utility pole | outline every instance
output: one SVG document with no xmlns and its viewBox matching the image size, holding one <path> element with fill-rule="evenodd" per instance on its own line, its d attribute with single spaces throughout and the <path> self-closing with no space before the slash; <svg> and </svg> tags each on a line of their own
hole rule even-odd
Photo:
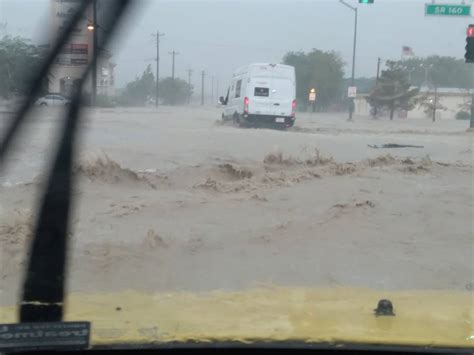
<svg viewBox="0 0 474 355">
<path fill-rule="evenodd" d="M 191 86 L 191 78 L 193 71 L 192 69 L 189 69 L 185 71 L 188 73 L 188 85 Z"/>
<path fill-rule="evenodd" d="M 378 86 L 378 85 L 380 74 L 381 59 L 380 56 L 378 59 L 377 66 L 376 83 L 375 85 L 377 90 Z M 373 118 L 375 119 L 377 116 L 377 107 L 375 104 L 373 112 Z"/>
<path fill-rule="evenodd" d="M 380 76 L 380 69 L 381 63 L 381 59 L 379 56 L 378 61 L 377 68 L 376 81 L 376 85 L 377 87 L 378 83 Z"/>
<path fill-rule="evenodd" d="M 353 11 L 354 11 L 355 18 L 354 23 L 354 33 L 353 48 L 352 65 L 351 86 L 354 86 L 355 82 L 355 64 L 356 54 L 357 38 L 358 16 L 358 11 L 357 7 L 352 6 L 347 3 L 343 0 L 339 0 L 341 4 L 345 5 L 347 7 Z M 352 119 L 354 107 L 354 98 L 351 98 L 350 106 L 349 111 L 349 121 L 353 120 Z"/>
<path fill-rule="evenodd" d="M 204 105 L 204 86 L 205 88 L 204 84 L 205 72 L 206 71 L 202 70 L 201 79 L 201 105 Z"/>
<path fill-rule="evenodd" d="M 156 36 L 156 48 L 157 52 L 156 61 L 156 74 L 155 93 L 155 107 L 158 107 L 159 103 L 159 71 L 160 51 L 160 37 L 166 35 L 163 33 L 159 33 L 161 32 L 157 31 Z"/>
<path fill-rule="evenodd" d="M 211 79 L 211 104 L 215 103 L 214 102 L 214 76 L 212 76 Z"/>
<path fill-rule="evenodd" d="M 192 69 L 189 69 L 185 71 L 188 73 L 188 87 L 189 91 L 188 96 L 188 104 L 190 103 L 191 95 L 191 78 L 193 71 Z"/>
<path fill-rule="evenodd" d="M 172 55 L 172 79 L 176 78 L 175 77 L 175 56 L 180 54 L 174 50 L 168 54 Z"/>
<path fill-rule="evenodd" d="M 98 67 L 97 63 L 99 59 L 98 46 L 98 32 L 97 9 L 97 0 L 93 0 L 92 6 L 93 14 L 93 54 L 96 60 L 93 60 L 92 75 L 92 81 L 91 104 L 92 108 L 96 106 L 97 90 L 97 67 Z"/>
<path fill-rule="evenodd" d="M 216 79 L 216 99 L 219 100 L 219 81 L 220 80 Z"/>
</svg>

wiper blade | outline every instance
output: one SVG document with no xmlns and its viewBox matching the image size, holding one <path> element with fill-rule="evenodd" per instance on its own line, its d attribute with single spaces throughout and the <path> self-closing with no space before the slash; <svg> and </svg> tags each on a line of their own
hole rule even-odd
<svg viewBox="0 0 474 355">
<path fill-rule="evenodd" d="M 94 53 L 92 61 L 82 75 L 79 81 L 78 89 L 72 98 L 56 152 L 41 201 L 34 234 L 30 247 L 30 256 L 28 260 L 24 281 L 20 309 L 20 322 L 49 322 L 62 320 L 65 283 L 70 210 L 71 211 L 73 178 L 72 170 L 75 154 L 77 131 L 80 119 L 81 93 L 84 82 L 91 69 L 96 67 L 98 53 Z M 31 86 L 28 98 L 8 126 L 6 133 L 0 144 L 0 169 L 5 161 L 5 157 L 19 133 L 26 116 L 33 104 L 33 100 L 39 91 L 42 79 L 46 77 L 56 57 L 69 38 L 74 28 L 94 0 L 84 0 L 80 4 L 67 28 L 59 37 L 54 47 Z M 108 29 L 104 36 L 101 44 L 103 47 L 108 43 L 132 0 L 115 0 L 105 3 L 107 17 L 102 25 Z"/>
<path fill-rule="evenodd" d="M 62 319 L 65 281 L 65 271 L 69 225 L 69 219 L 71 206 L 72 172 L 72 164 L 73 160 L 80 106 L 80 94 L 76 94 L 71 102 L 66 123 L 63 130 L 62 136 L 47 183 L 38 217 L 25 277 L 20 312 L 20 322 L 51 321 L 57 321 Z"/>
</svg>

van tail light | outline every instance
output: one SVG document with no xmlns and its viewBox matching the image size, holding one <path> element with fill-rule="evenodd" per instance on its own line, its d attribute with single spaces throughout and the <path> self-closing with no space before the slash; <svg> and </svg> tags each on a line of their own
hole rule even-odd
<svg viewBox="0 0 474 355">
<path fill-rule="evenodd" d="M 250 98 L 246 97 L 244 99 L 244 112 L 248 113 L 249 109 L 249 99 Z"/>
<path fill-rule="evenodd" d="M 295 117 L 296 113 L 297 102 L 296 99 L 292 101 L 292 117 Z"/>
</svg>

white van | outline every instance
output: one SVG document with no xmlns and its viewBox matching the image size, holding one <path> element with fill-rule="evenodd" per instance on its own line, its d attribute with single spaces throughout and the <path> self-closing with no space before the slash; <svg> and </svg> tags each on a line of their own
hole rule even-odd
<svg viewBox="0 0 474 355">
<path fill-rule="evenodd" d="M 232 120 L 240 125 L 275 124 L 284 127 L 292 127 L 295 121 L 296 105 L 296 93 L 295 68 L 291 66 L 279 64 L 250 64 L 235 71 L 226 97 L 220 97 L 220 103 L 225 106 L 222 116 L 222 120 Z"/>
</svg>

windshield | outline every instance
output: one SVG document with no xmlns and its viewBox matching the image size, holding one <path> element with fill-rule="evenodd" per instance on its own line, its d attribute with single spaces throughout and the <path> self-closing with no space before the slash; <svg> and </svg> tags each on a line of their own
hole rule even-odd
<svg viewBox="0 0 474 355">
<path fill-rule="evenodd" d="M 0 171 L 0 324 L 18 322 L 18 306 L 36 266 L 50 261 L 58 247 L 67 250 L 64 275 L 65 312 L 62 320 L 92 322 L 92 344 L 186 341 L 290 341 L 448 347 L 473 347 L 473 240 L 474 14 L 470 1 L 375 0 L 315 1 L 134 1 L 121 13 L 116 1 L 83 1 L 1 0 L 0 5 L 0 141 L 6 145 L 11 121 L 30 96 L 33 100 L 18 140 L 1 160 Z M 52 230 L 37 265 L 29 259 L 35 241 L 46 231 Z M 71 154 L 70 194 L 61 193 L 68 169 L 54 171 Z M 45 202 L 55 188 L 65 207 L 54 210 L 54 218 L 44 219 L 55 208 Z M 44 75 L 37 78 L 57 43 L 63 43 Z M 67 127 L 81 97 L 81 108 L 75 128 Z M 59 145 L 63 129 L 74 131 L 78 139 L 66 134 Z"/>
</svg>

